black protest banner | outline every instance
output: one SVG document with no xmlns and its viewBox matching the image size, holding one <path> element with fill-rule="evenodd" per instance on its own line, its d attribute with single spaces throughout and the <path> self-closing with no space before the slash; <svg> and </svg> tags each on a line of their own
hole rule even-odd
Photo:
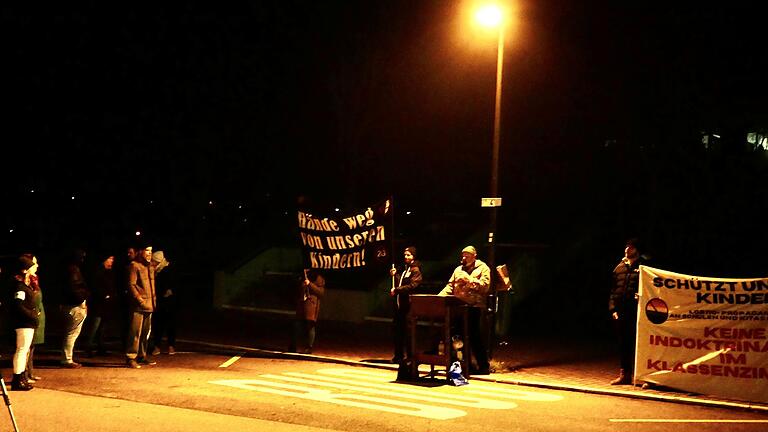
<svg viewBox="0 0 768 432">
<path fill-rule="evenodd" d="M 391 199 L 379 203 L 345 215 L 326 216 L 305 210 L 298 210 L 298 225 L 305 267 L 310 268 L 336 270 L 359 269 L 390 262 L 389 242 L 391 234 L 392 210 Z"/>
</svg>

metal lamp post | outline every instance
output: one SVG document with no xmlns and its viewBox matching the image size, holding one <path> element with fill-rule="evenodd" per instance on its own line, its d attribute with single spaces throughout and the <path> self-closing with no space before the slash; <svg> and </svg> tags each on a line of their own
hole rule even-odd
<svg viewBox="0 0 768 432">
<path fill-rule="evenodd" d="M 490 226 L 488 234 L 489 251 L 488 260 L 491 271 L 491 280 L 493 281 L 496 270 L 496 238 L 498 209 L 501 205 L 501 199 L 498 192 L 500 133 L 501 121 L 501 108 L 503 69 L 504 45 L 504 26 L 502 10 L 496 5 L 487 5 L 478 10 L 475 16 L 477 21 L 484 26 L 498 29 L 496 84 L 491 168 L 490 197 L 483 200 L 481 205 L 490 207 Z M 489 357 L 492 355 L 495 336 L 495 316 L 498 306 L 494 285 L 492 282 L 488 301 L 490 312 Z"/>
</svg>

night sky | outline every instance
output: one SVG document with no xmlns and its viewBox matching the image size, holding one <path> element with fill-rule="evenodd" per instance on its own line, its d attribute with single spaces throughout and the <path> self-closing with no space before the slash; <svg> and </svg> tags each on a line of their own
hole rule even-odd
<svg viewBox="0 0 768 432">
<path fill-rule="evenodd" d="M 413 210 L 413 218 L 399 218 L 399 235 L 411 238 L 436 258 L 453 252 L 440 249 L 459 246 L 435 238 L 462 238 L 483 230 L 488 215 L 479 208 L 480 197 L 488 195 L 495 80 L 496 42 L 492 35 L 471 34 L 463 23 L 466 1 L 283 1 L 191 2 L 180 5 L 68 5 L 42 10 L 29 6 L 3 6 L 2 19 L 4 126 L 0 232 L 3 254 L 32 249 L 54 250 L 78 244 L 115 250 L 124 247 L 137 230 L 177 251 L 230 260 L 275 243 L 294 240 L 290 229 L 298 196 L 319 208 L 356 208 L 393 194 L 399 211 Z M 560 260 L 606 268 L 620 256 L 626 237 L 643 235 L 661 261 L 680 271 L 764 275 L 764 215 L 768 162 L 764 151 L 747 147 L 746 132 L 768 132 L 764 22 L 755 2 L 520 1 L 506 47 L 502 110 L 500 239 L 502 243 L 550 245 Z M 722 136 L 716 149 L 703 149 L 702 131 Z"/>
</svg>

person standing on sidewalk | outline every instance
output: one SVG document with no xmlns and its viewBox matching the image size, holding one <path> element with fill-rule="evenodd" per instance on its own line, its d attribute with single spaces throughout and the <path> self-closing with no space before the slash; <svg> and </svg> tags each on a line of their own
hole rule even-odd
<svg viewBox="0 0 768 432">
<path fill-rule="evenodd" d="M 634 238 L 626 242 L 624 256 L 613 271 L 611 291 L 609 299 L 609 312 L 614 323 L 620 351 L 620 375 L 609 384 L 616 385 L 632 384 L 633 379 L 637 314 L 639 293 L 639 266 L 644 264 L 638 239 Z"/>
<path fill-rule="evenodd" d="M 126 362 L 128 367 L 137 369 L 144 365 L 151 365 L 156 363 L 149 358 L 147 351 L 148 343 L 151 331 L 151 323 L 152 313 L 156 307 L 155 274 L 155 267 L 151 264 L 152 254 L 152 246 L 148 245 L 139 252 L 139 256 L 130 265 L 128 275 L 128 283 L 129 301 L 131 305 L 131 315 L 128 336 L 126 343 Z"/>
<path fill-rule="evenodd" d="M 91 281 L 92 294 L 88 301 L 89 310 L 87 322 L 86 343 L 87 356 L 91 358 L 94 354 L 101 355 L 107 355 L 105 340 L 107 331 L 114 315 L 114 302 L 116 295 L 115 279 L 113 269 L 114 255 L 104 254 L 93 273 Z"/>
<path fill-rule="evenodd" d="M 453 272 L 446 286 L 438 295 L 444 296 L 453 295 L 471 306 L 468 311 L 468 324 L 470 336 L 470 347 L 477 363 L 477 367 L 471 367 L 470 373 L 477 375 L 486 375 L 490 373 L 490 365 L 485 340 L 486 336 L 482 326 L 484 319 L 484 313 L 487 306 L 487 297 L 490 287 L 491 275 L 489 266 L 477 258 L 477 252 L 475 247 L 470 245 L 461 250 L 461 263 Z"/>
<path fill-rule="evenodd" d="M 16 343 L 16 349 L 12 360 L 13 372 L 12 390 L 32 390 L 32 386 L 28 381 L 26 374 L 26 368 L 29 351 L 34 336 L 34 332 L 39 322 L 39 312 L 35 306 L 33 289 L 30 285 L 30 277 L 36 274 L 37 265 L 33 258 L 23 255 L 18 258 L 17 269 L 14 273 L 13 300 L 11 308 L 11 327 L 15 329 Z"/>
<path fill-rule="evenodd" d="M 415 259 L 416 255 L 416 247 L 410 246 L 405 248 L 404 253 L 404 265 L 402 271 L 398 272 L 394 266 L 390 271 L 390 276 L 394 277 L 394 285 L 390 291 L 390 296 L 394 297 L 394 316 L 393 325 L 394 339 L 394 356 L 391 362 L 396 364 L 402 362 L 406 358 L 405 353 L 409 359 L 412 353 L 410 351 L 410 342 L 408 336 L 407 318 L 410 308 L 410 293 L 416 289 L 420 284 L 422 280 L 421 267 L 420 263 Z"/>
<path fill-rule="evenodd" d="M 35 307 L 38 312 L 38 325 L 35 329 L 27 360 L 26 370 L 25 374 L 28 382 L 33 383 L 42 378 L 39 376 L 35 375 L 34 366 L 34 356 L 35 346 L 45 343 L 45 326 L 46 318 L 43 300 L 43 295 L 40 286 L 38 274 L 39 268 L 39 263 L 36 256 L 30 254 L 21 255 L 32 260 L 37 267 L 35 273 L 30 275 L 29 284 L 32 289 Z"/>
<path fill-rule="evenodd" d="M 85 261 L 86 253 L 80 249 L 76 249 L 66 267 L 66 279 L 61 307 L 61 312 L 64 318 L 65 332 L 62 347 L 62 355 L 61 366 L 67 368 L 80 368 L 82 365 L 73 360 L 74 347 L 77 339 L 81 333 L 82 327 L 87 315 L 87 311 L 86 300 L 89 296 L 90 292 L 82 273 L 82 267 Z"/>
<path fill-rule="evenodd" d="M 300 353 L 311 354 L 313 348 L 316 332 L 316 323 L 319 315 L 320 299 L 324 294 L 325 290 L 325 280 L 318 270 L 312 269 L 304 269 L 304 277 L 298 288 L 297 297 L 296 320 L 294 323 L 294 329 L 292 341 L 288 351 L 296 352 L 298 342 L 303 341 L 305 347 Z"/>
<path fill-rule="evenodd" d="M 119 329 L 119 335 L 123 353 L 127 350 L 126 344 L 128 339 L 132 310 L 131 295 L 128 284 L 128 279 L 133 261 L 137 258 L 138 252 L 138 247 L 127 247 L 125 256 L 118 260 L 113 266 L 115 273 L 117 284 L 117 314 Z"/>
<path fill-rule="evenodd" d="M 171 355 L 175 354 L 176 334 L 176 320 L 177 312 L 176 295 L 173 289 L 176 284 L 167 283 L 170 281 L 166 277 L 167 273 L 164 273 L 160 278 L 163 283 L 161 284 L 162 288 L 158 291 L 157 304 L 157 309 L 153 314 L 153 333 L 150 344 L 152 355 L 159 355 L 161 351 L 160 347 L 162 342 L 163 336 L 167 334 L 167 353 Z M 167 267 L 171 264 L 166 258 L 163 251 L 155 251 L 152 255 L 152 263 L 155 268 L 156 276 Z"/>
</svg>

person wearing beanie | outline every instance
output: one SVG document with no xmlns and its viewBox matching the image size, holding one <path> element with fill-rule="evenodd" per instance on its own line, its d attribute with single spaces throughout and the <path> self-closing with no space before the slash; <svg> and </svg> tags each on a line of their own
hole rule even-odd
<svg viewBox="0 0 768 432">
<path fill-rule="evenodd" d="M 476 367 L 470 367 L 470 372 L 476 375 L 487 375 L 490 371 L 490 365 L 485 344 L 485 337 L 481 327 L 491 280 L 490 267 L 478 258 L 475 246 L 467 246 L 461 252 L 461 263 L 453 272 L 446 286 L 438 295 L 444 296 L 453 295 L 471 306 L 468 311 L 468 324 L 470 336 L 470 347 L 477 363 Z"/>
<path fill-rule="evenodd" d="M 117 293 L 116 282 L 114 271 L 114 256 L 109 254 L 102 254 L 96 267 L 92 274 L 91 284 L 92 290 L 88 302 L 88 309 L 87 328 L 85 337 L 86 345 L 86 354 L 89 358 L 95 355 L 108 355 L 104 341 L 105 335 L 109 328 L 115 314 L 115 301 Z"/>
<path fill-rule="evenodd" d="M 392 359 L 392 363 L 400 363 L 406 358 L 411 357 L 409 335 L 407 324 L 407 318 L 410 308 L 410 295 L 422 282 L 421 264 L 416 259 L 416 248 L 412 246 L 407 246 L 404 251 L 404 264 L 399 272 L 394 265 L 394 263 L 389 275 L 393 277 L 393 282 L 390 294 L 394 299 L 394 312 L 393 325 L 394 347 L 394 355 Z"/>
<path fill-rule="evenodd" d="M 12 361 L 13 373 L 12 390 L 20 390 L 25 391 L 33 388 L 29 382 L 25 372 L 30 348 L 34 335 L 35 330 L 38 326 L 40 314 L 35 305 L 34 292 L 30 285 L 30 278 L 35 275 L 38 268 L 36 258 L 23 255 L 18 258 L 17 267 L 14 276 L 13 300 L 10 311 L 11 321 L 11 327 L 15 329 L 16 341 L 16 349 Z"/>
<path fill-rule="evenodd" d="M 613 271 L 611 291 L 609 299 L 609 312 L 614 323 L 620 351 L 620 369 L 619 376 L 610 383 L 613 385 L 620 385 L 631 384 L 634 369 L 635 343 L 639 287 L 639 266 L 645 263 L 641 253 L 639 239 L 633 238 L 626 241 L 623 257 Z"/>
</svg>

